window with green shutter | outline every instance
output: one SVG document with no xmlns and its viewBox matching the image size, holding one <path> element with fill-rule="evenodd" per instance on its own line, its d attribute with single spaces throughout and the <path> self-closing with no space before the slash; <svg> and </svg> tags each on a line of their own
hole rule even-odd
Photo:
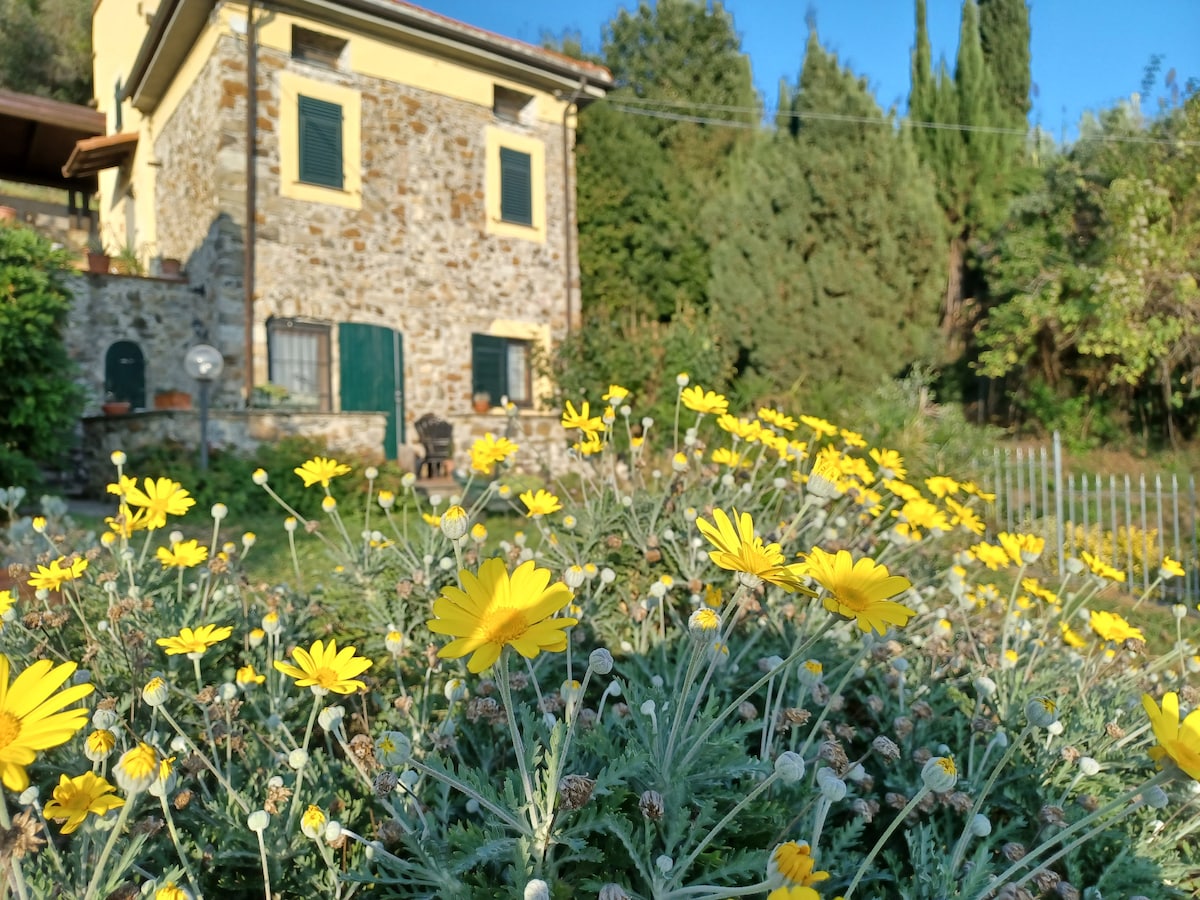
<svg viewBox="0 0 1200 900">
<path fill-rule="evenodd" d="M 501 221 L 524 225 L 533 226 L 532 209 L 531 155 L 502 147 L 500 151 L 500 161 Z"/>
<path fill-rule="evenodd" d="M 472 394 L 488 393 L 492 406 L 499 405 L 503 397 L 520 406 L 531 406 L 531 385 L 528 341 L 482 334 L 472 334 Z"/>
<path fill-rule="evenodd" d="M 337 189 L 343 189 L 342 107 L 337 104 L 301 95 L 298 99 L 299 181 Z"/>
</svg>

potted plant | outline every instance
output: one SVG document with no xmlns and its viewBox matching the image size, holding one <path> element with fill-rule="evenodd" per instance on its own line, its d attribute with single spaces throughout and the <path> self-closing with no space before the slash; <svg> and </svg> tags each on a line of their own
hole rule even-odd
<svg viewBox="0 0 1200 900">
<path fill-rule="evenodd" d="M 96 274 L 108 274 L 111 266 L 111 258 L 102 241 L 98 235 L 94 234 L 88 238 L 88 252 L 87 256 L 89 273 Z"/>
<path fill-rule="evenodd" d="M 154 400 L 154 408 L 158 410 L 188 410 L 192 409 L 191 394 L 177 389 L 165 389 L 156 392 Z"/>
<path fill-rule="evenodd" d="M 182 261 L 176 258 L 164 257 L 160 259 L 160 273 L 162 278 L 179 279 L 182 277 Z"/>
<path fill-rule="evenodd" d="M 137 248 L 132 243 L 126 243 L 112 260 L 114 271 L 118 274 L 141 276 L 145 274 L 145 269 Z"/>
<path fill-rule="evenodd" d="M 487 413 L 491 408 L 491 395 L 487 392 L 479 392 L 474 394 L 473 399 L 473 408 L 476 413 Z"/>
</svg>

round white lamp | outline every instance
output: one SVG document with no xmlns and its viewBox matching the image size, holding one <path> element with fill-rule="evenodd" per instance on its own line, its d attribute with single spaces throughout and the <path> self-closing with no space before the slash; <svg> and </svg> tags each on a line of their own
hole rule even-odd
<svg viewBox="0 0 1200 900">
<path fill-rule="evenodd" d="M 199 464 L 202 471 L 206 470 L 208 465 L 208 416 L 211 385 L 222 373 L 224 366 L 223 357 L 218 349 L 206 344 L 199 344 L 190 348 L 185 355 L 184 366 L 187 373 L 199 383 L 200 405 L 200 451 Z"/>
</svg>

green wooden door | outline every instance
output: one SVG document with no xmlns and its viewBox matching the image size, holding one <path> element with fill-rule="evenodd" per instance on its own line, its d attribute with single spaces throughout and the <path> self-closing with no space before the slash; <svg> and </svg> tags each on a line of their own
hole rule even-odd
<svg viewBox="0 0 1200 900">
<path fill-rule="evenodd" d="M 144 356 L 136 342 L 123 340 L 110 344 L 105 357 L 105 400 L 130 402 L 132 409 L 142 409 L 146 408 L 145 387 L 145 367 Z"/>
<path fill-rule="evenodd" d="M 398 457 L 398 445 L 404 442 L 403 356 L 402 337 L 396 330 L 382 326 L 342 322 L 338 327 L 340 386 L 340 406 L 343 411 L 374 411 L 387 413 L 388 423 L 383 451 L 390 460 Z"/>
</svg>

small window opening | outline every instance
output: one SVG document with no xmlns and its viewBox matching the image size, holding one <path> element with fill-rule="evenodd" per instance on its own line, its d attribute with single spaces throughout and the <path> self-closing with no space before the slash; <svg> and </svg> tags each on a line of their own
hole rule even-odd
<svg viewBox="0 0 1200 900">
<path fill-rule="evenodd" d="M 527 116 L 532 107 L 533 96 L 495 84 L 493 111 L 497 119 L 518 124 L 524 124 Z"/>
<path fill-rule="evenodd" d="M 344 39 L 296 26 L 292 26 L 292 58 L 313 64 L 335 69 L 340 67 L 348 42 Z"/>
</svg>

